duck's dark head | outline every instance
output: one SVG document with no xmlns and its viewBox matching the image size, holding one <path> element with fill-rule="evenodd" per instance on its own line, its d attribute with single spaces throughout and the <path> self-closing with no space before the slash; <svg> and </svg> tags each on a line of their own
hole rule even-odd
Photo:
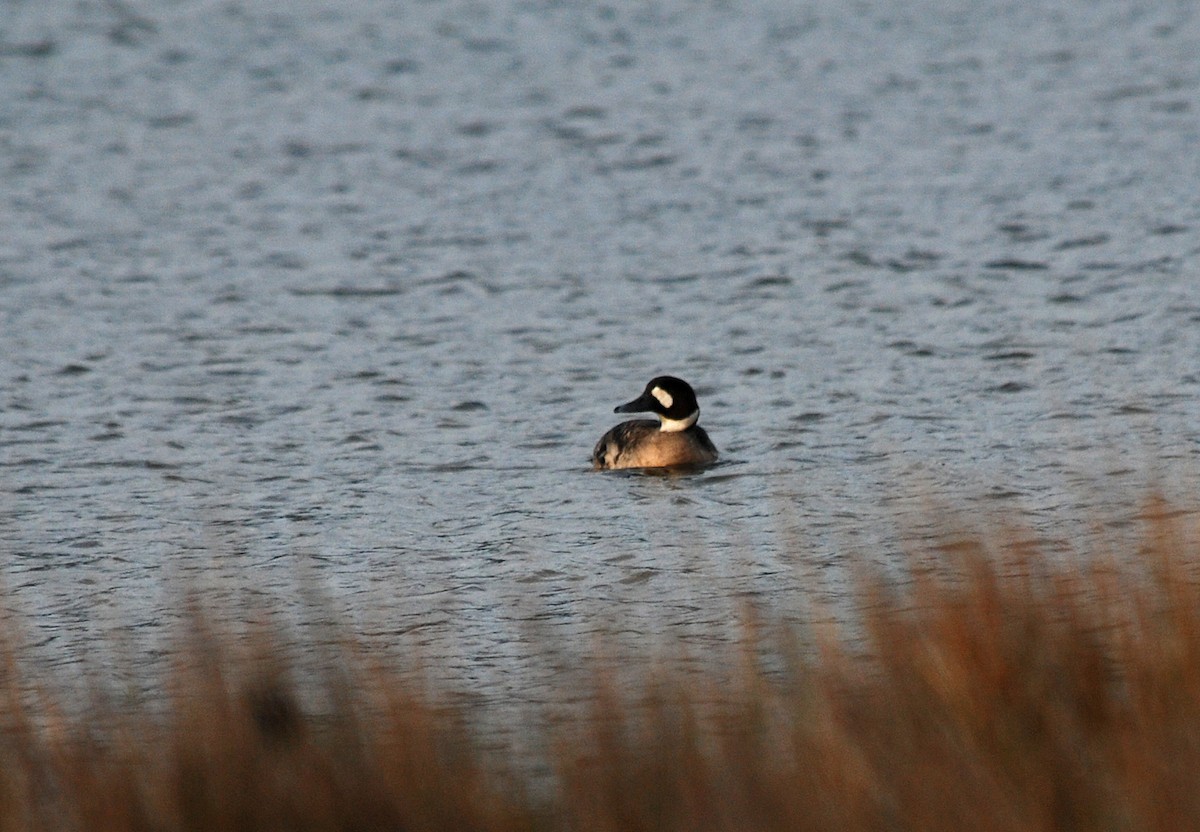
<svg viewBox="0 0 1200 832">
<path fill-rule="evenodd" d="M 699 415 L 699 407 L 694 392 L 688 383 L 678 378 L 670 376 L 659 376 L 650 381 L 641 395 L 637 399 L 615 408 L 614 412 L 623 413 L 649 412 L 657 414 L 661 421 L 661 430 L 670 432 L 685 430 L 695 424 Z"/>
</svg>

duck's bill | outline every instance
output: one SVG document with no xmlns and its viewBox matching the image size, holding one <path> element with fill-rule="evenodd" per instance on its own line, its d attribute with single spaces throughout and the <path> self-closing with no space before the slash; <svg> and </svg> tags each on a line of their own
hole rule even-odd
<svg viewBox="0 0 1200 832">
<path fill-rule="evenodd" d="M 642 396 L 628 403 L 618 406 L 614 409 L 614 413 L 631 413 L 650 412 L 654 410 L 657 403 L 655 399 L 648 394 L 643 394 Z"/>
</svg>

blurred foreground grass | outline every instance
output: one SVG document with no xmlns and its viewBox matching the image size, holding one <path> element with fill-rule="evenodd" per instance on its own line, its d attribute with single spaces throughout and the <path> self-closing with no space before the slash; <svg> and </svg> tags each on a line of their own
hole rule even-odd
<svg viewBox="0 0 1200 832">
<path fill-rule="evenodd" d="M 266 635 L 248 655 L 204 627 L 188 636 L 171 673 L 169 701 L 152 707 L 97 695 L 84 709 L 63 707 L 63 680 L 21 678 L 19 648 L 9 647 L 0 688 L 0 829 L 89 830 L 622 830 L 1174 830 L 1200 828 L 1200 545 L 1187 517 L 1158 500 L 1147 507 L 1141 543 L 1126 551 L 1094 552 L 1070 564 L 1000 535 L 962 535 L 919 558 L 939 564 L 900 586 L 867 572 L 859 583 L 860 628 L 852 640 L 842 634 L 748 616 L 739 662 L 709 674 L 659 667 L 650 678 L 626 678 L 597 667 L 586 715 L 551 732 L 547 782 L 533 785 L 520 762 L 509 764 L 472 746 L 472 714 L 422 695 L 415 670 L 368 665 L 348 645 L 324 680 L 320 709 L 308 708 Z"/>
</svg>

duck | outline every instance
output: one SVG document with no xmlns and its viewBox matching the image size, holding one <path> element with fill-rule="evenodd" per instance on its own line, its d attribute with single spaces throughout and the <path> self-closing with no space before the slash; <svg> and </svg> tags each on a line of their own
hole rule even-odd
<svg viewBox="0 0 1200 832">
<path fill-rule="evenodd" d="M 718 451 L 705 430 L 698 425 L 700 410 L 694 391 L 686 381 L 672 376 L 659 376 L 652 379 L 639 397 L 614 409 L 615 413 L 654 413 L 658 420 L 638 419 L 622 422 L 605 433 L 596 444 L 592 454 L 593 467 L 597 470 L 694 467 L 710 464 L 718 459 Z"/>
</svg>

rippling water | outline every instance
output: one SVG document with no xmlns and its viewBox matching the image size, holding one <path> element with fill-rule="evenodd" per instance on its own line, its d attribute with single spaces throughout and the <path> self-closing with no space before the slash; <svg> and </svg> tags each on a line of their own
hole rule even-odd
<svg viewBox="0 0 1200 832">
<path fill-rule="evenodd" d="M 4 579 L 48 662 L 76 664 L 116 631 L 150 656 L 177 620 L 185 587 L 228 615 L 264 603 L 310 620 L 308 596 L 371 643 L 415 651 L 482 698 L 539 697 L 538 672 L 606 634 L 634 645 L 665 632 L 701 645 L 727 631 L 746 597 L 788 612 L 840 596 L 856 562 L 897 565 L 905 544 L 936 529 L 945 506 L 1020 518 L 1053 549 L 1122 522 L 1147 485 L 1192 494 L 1200 412 L 1200 291 L 1195 273 L 1200 224 L 1200 22 L 1190 4 L 894 2 L 577 4 L 549 2 L 291 2 L 115 2 L 104 4 L 11 3 L 0 26 L 0 450 Z M 698 477 L 596 474 L 587 469 L 590 447 L 650 376 L 667 371 L 693 381 L 723 463 Z"/>
</svg>

